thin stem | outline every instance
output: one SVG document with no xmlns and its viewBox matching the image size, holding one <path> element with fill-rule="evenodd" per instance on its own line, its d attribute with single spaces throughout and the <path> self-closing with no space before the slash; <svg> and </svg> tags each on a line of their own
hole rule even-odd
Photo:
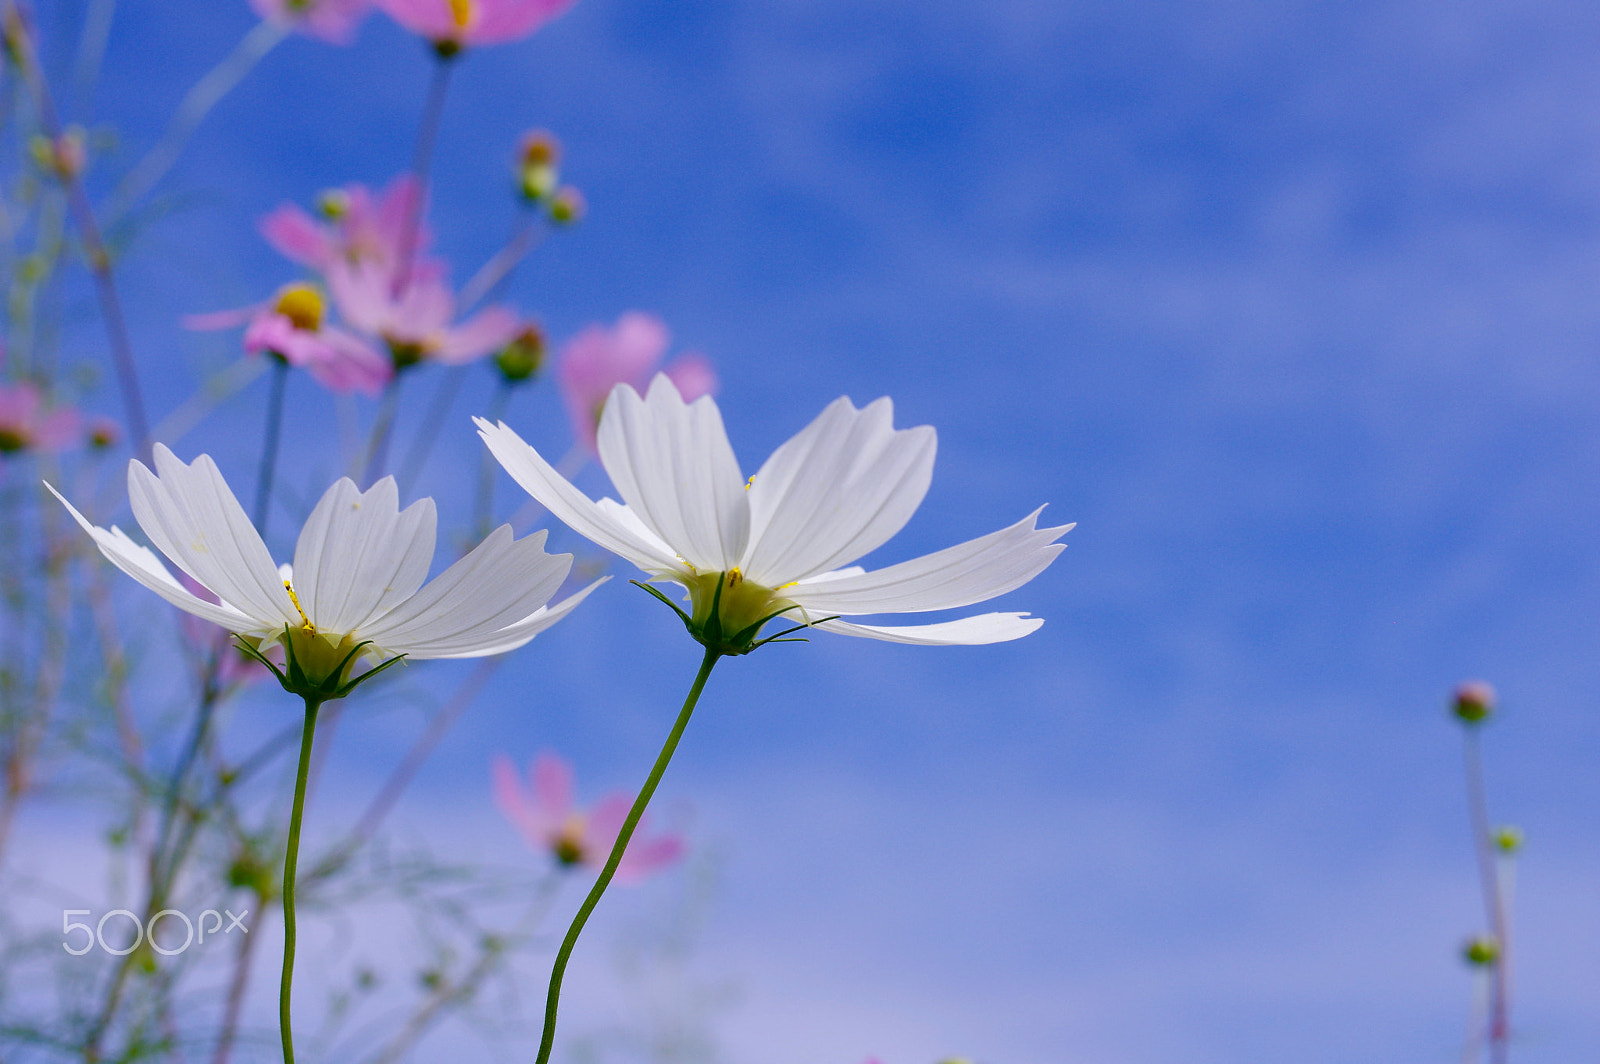
<svg viewBox="0 0 1600 1064">
<path fill-rule="evenodd" d="M 407 495 L 441 430 L 468 371 L 467 366 L 452 366 L 445 371 L 444 380 L 435 391 L 421 427 L 415 435 L 402 463 L 398 479 L 402 496 Z"/>
<path fill-rule="evenodd" d="M 127 327 L 111 268 L 112 257 L 103 239 L 90 202 L 77 172 L 64 172 L 59 175 L 67 196 L 68 208 L 77 227 L 89 269 L 94 279 L 135 454 L 148 462 L 150 453 L 150 434 Z M 58 143 L 63 132 L 42 70 L 38 65 L 30 27 L 15 0 L 6 0 L 0 16 L 4 21 L 4 34 L 13 47 L 17 62 L 35 102 L 40 129 L 52 143 Z"/>
<path fill-rule="evenodd" d="M 630 809 L 599 877 L 578 911 L 558 951 L 552 971 L 537 1064 L 548 1064 L 553 1044 L 561 984 L 567 964 L 578 937 L 615 873 L 633 833 L 670 761 L 713 667 L 721 655 L 717 650 L 707 647 L 702 663 L 690 691 L 644 786 Z"/>
<path fill-rule="evenodd" d="M 295 907 L 294 897 L 297 859 L 312 745 L 317 715 L 320 703 L 308 695 L 305 700 L 305 716 L 293 804 L 287 840 L 282 894 L 285 935 L 279 1006 L 280 1030 L 285 1064 L 293 1064 L 291 1017 L 291 989 L 296 940 Z"/>
<path fill-rule="evenodd" d="M 548 231 L 548 227 L 536 225 L 536 220 L 530 217 L 524 219 L 510 240 L 490 259 L 484 264 L 462 288 L 458 295 L 457 312 L 463 315 L 476 304 L 490 295 L 504 282 L 519 263 L 541 242 Z"/>
<path fill-rule="evenodd" d="M 288 369 L 288 361 L 275 353 L 270 356 L 273 363 L 273 371 L 253 515 L 253 521 L 258 532 L 264 540 L 278 453 Z"/>
<path fill-rule="evenodd" d="M 1487 922 L 1499 953 L 1492 965 L 1489 1012 L 1488 1045 L 1492 1064 L 1505 1064 L 1508 1022 L 1503 974 L 1505 943 L 1505 910 L 1495 863 L 1494 845 L 1490 830 L 1477 727 L 1469 725 L 1463 729 L 1463 755 L 1470 819 Z"/>
<path fill-rule="evenodd" d="M 115 221 L 156 184 L 174 164 L 191 136 L 211 109 L 249 73 L 288 33 L 288 27 L 264 20 L 251 29 L 227 56 L 192 86 L 171 118 L 160 140 L 123 179 L 114 194 L 108 218 Z"/>
<path fill-rule="evenodd" d="M 380 476 L 385 465 L 398 402 L 398 393 L 401 373 L 397 372 L 386 385 L 371 431 L 368 442 L 363 487 L 369 487 Z"/>
<path fill-rule="evenodd" d="M 480 464 L 475 507 L 475 529 L 477 538 L 484 538 L 491 529 L 496 463 L 486 447 L 480 450 Z M 514 385 L 512 381 L 501 375 L 498 382 L 485 417 L 490 423 L 497 423 L 502 420 Z"/>
<path fill-rule="evenodd" d="M 228 990 L 221 1029 L 211 1064 L 228 1064 L 242 1011 L 244 995 L 248 983 L 255 944 L 259 934 L 245 934 L 238 943 Z M 258 894 L 258 911 L 264 903 Z M 260 920 L 255 931 L 260 932 Z"/>
<path fill-rule="evenodd" d="M 395 273 L 391 285 L 391 296 L 397 298 L 405 291 L 411 279 L 422 214 L 427 194 L 429 170 L 436 140 L 441 124 L 453 60 L 440 56 L 436 59 L 414 153 L 412 169 L 416 182 L 416 195 L 406 216 L 397 250 Z"/>
</svg>

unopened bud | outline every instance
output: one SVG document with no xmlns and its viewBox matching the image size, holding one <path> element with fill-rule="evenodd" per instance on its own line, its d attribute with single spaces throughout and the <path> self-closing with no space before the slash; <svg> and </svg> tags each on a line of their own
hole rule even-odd
<svg viewBox="0 0 1600 1064">
<path fill-rule="evenodd" d="M 87 436 L 88 442 L 91 447 L 97 449 L 107 449 L 113 447 L 120 441 L 121 435 L 120 427 L 113 421 L 107 418 L 97 418 L 89 424 Z"/>
<path fill-rule="evenodd" d="M 85 133 L 81 127 L 72 126 L 53 140 L 42 135 L 36 135 L 29 141 L 29 153 L 38 168 L 64 181 L 74 180 L 82 171 L 86 160 Z"/>
<path fill-rule="evenodd" d="M 1476 724 L 1486 719 L 1493 713 L 1495 704 L 1495 691 L 1488 683 L 1481 681 L 1470 681 L 1459 686 L 1454 694 L 1453 712 L 1463 722 Z"/>
<path fill-rule="evenodd" d="M 551 200 L 549 210 L 551 220 L 558 224 L 567 225 L 580 221 L 586 211 L 586 204 L 582 195 L 576 188 L 565 186 L 556 192 Z"/>
<path fill-rule="evenodd" d="M 1492 936 L 1477 936 L 1468 940 L 1463 949 L 1463 958 L 1473 966 L 1484 967 L 1496 964 L 1500 955 L 1499 945 Z"/>
<path fill-rule="evenodd" d="M 347 215 L 350 209 L 350 197 L 343 189 L 333 188 L 319 193 L 316 199 L 316 209 L 329 220 L 338 221 Z"/>
<path fill-rule="evenodd" d="M 519 151 L 517 171 L 520 194 L 526 199 L 534 202 L 546 200 L 555 193 L 559 180 L 558 165 L 560 153 L 559 144 L 551 134 L 543 130 L 535 130 L 523 138 Z"/>
<path fill-rule="evenodd" d="M 1524 845 L 1525 835 L 1522 829 L 1515 825 L 1502 825 L 1494 830 L 1492 834 L 1492 840 L 1496 848 L 1501 852 L 1509 855 L 1518 852 Z"/>
<path fill-rule="evenodd" d="M 545 351 L 545 338 L 538 324 L 528 323 L 506 347 L 495 356 L 496 365 L 508 382 L 519 382 L 529 379 L 537 373 L 543 362 Z"/>
</svg>

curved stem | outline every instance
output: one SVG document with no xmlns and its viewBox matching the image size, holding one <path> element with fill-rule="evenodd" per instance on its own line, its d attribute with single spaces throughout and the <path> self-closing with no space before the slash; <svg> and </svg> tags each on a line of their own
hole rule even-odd
<svg viewBox="0 0 1600 1064">
<path fill-rule="evenodd" d="M 428 176 L 435 143 L 440 126 L 453 62 L 450 58 L 440 57 L 436 60 L 413 158 L 412 171 L 416 181 L 416 195 L 406 216 L 397 250 L 396 270 L 391 285 L 391 296 L 397 298 L 405 291 L 411 279 L 422 214 L 427 194 Z"/>
<path fill-rule="evenodd" d="M 693 685 L 643 788 L 632 805 L 597 881 L 585 899 L 567 932 L 559 949 L 552 970 L 537 1064 L 547 1064 L 552 1050 L 561 984 L 567 964 L 578 937 L 615 873 L 633 833 L 647 806 L 673 754 L 714 665 L 721 655 L 717 650 L 708 647 Z"/>
<path fill-rule="evenodd" d="M 305 700 L 305 716 L 293 804 L 287 842 L 282 893 L 285 936 L 279 1007 L 280 1029 L 284 1064 L 293 1064 L 293 1055 L 290 1000 L 296 936 L 294 892 L 300 833 L 315 725 L 320 702 L 308 696 Z"/>
<path fill-rule="evenodd" d="M 277 458 L 283 411 L 286 380 L 288 375 L 288 363 L 283 357 L 274 353 L 270 356 L 274 364 L 273 373 L 253 515 L 253 522 L 258 532 L 264 539 Z"/>
</svg>

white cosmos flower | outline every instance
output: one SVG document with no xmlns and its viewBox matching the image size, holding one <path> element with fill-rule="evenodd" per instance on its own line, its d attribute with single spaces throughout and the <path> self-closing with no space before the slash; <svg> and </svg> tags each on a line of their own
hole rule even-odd
<svg viewBox="0 0 1600 1064">
<path fill-rule="evenodd" d="M 477 419 L 480 434 L 501 464 L 519 484 L 574 530 L 658 578 L 687 587 L 693 608 L 685 623 L 706 645 L 707 624 L 726 653 L 747 652 L 763 620 L 776 617 L 847 635 L 926 645 L 979 644 L 1015 639 L 1034 631 L 1043 621 L 1020 613 L 988 613 L 940 623 L 893 627 L 848 623 L 838 616 L 935 611 L 982 602 L 1022 585 L 1047 567 L 1064 546 L 1055 542 L 1073 526 L 1037 528 L 1038 510 L 1010 527 L 938 552 L 871 572 L 847 564 L 886 542 L 907 522 L 927 492 L 937 445 L 931 426 L 895 430 L 890 399 L 881 398 L 860 410 L 842 397 L 772 455 L 747 483 L 730 447 L 717 406 L 708 396 L 686 405 L 667 378 L 657 375 L 644 399 L 626 384 L 614 389 L 604 407 L 597 440 L 599 457 L 623 502 L 588 499 L 510 428 Z"/>
<path fill-rule="evenodd" d="M 184 589 L 153 551 L 134 542 L 120 528 L 96 528 L 51 487 L 110 562 L 174 605 L 250 640 L 259 649 L 282 642 L 313 677 L 320 666 L 324 676 L 363 642 L 360 654 L 376 661 L 402 655 L 414 658 L 464 658 L 495 654 L 521 646 L 574 608 L 599 582 L 551 607 L 545 606 L 571 569 L 571 554 L 546 555 L 542 531 L 516 542 L 506 525 L 424 587 L 435 546 L 436 510 L 430 497 L 399 511 L 396 482 L 389 476 L 362 493 L 348 477 L 335 482 L 312 511 L 299 536 L 292 565 L 279 568 L 210 457 L 204 454 L 187 466 L 159 443 L 153 454 L 158 476 L 136 459 L 129 464 L 128 485 L 132 511 L 152 544 L 221 601 L 213 604 Z"/>
</svg>

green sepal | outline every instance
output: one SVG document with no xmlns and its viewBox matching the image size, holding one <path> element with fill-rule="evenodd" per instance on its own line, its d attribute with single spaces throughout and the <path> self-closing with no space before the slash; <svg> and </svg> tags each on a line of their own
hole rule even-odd
<svg viewBox="0 0 1600 1064">
<path fill-rule="evenodd" d="M 340 682 L 352 661 L 367 646 L 373 644 L 370 639 L 354 645 L 325 678 L 315 681 L 307 676 L 297 659 L 289 626 L 285 626 L 281 645 L 285 648 L 286 668 L 281 669 L 241 635 L 235 634 L 236 643 L 244 653 L 269 668 L 287 692 L 319 703 L 343 698 L 358 686 L 405 658 L 406 654 L 401 654 L 381 663 L 360 676 Z"/>
</svg>

